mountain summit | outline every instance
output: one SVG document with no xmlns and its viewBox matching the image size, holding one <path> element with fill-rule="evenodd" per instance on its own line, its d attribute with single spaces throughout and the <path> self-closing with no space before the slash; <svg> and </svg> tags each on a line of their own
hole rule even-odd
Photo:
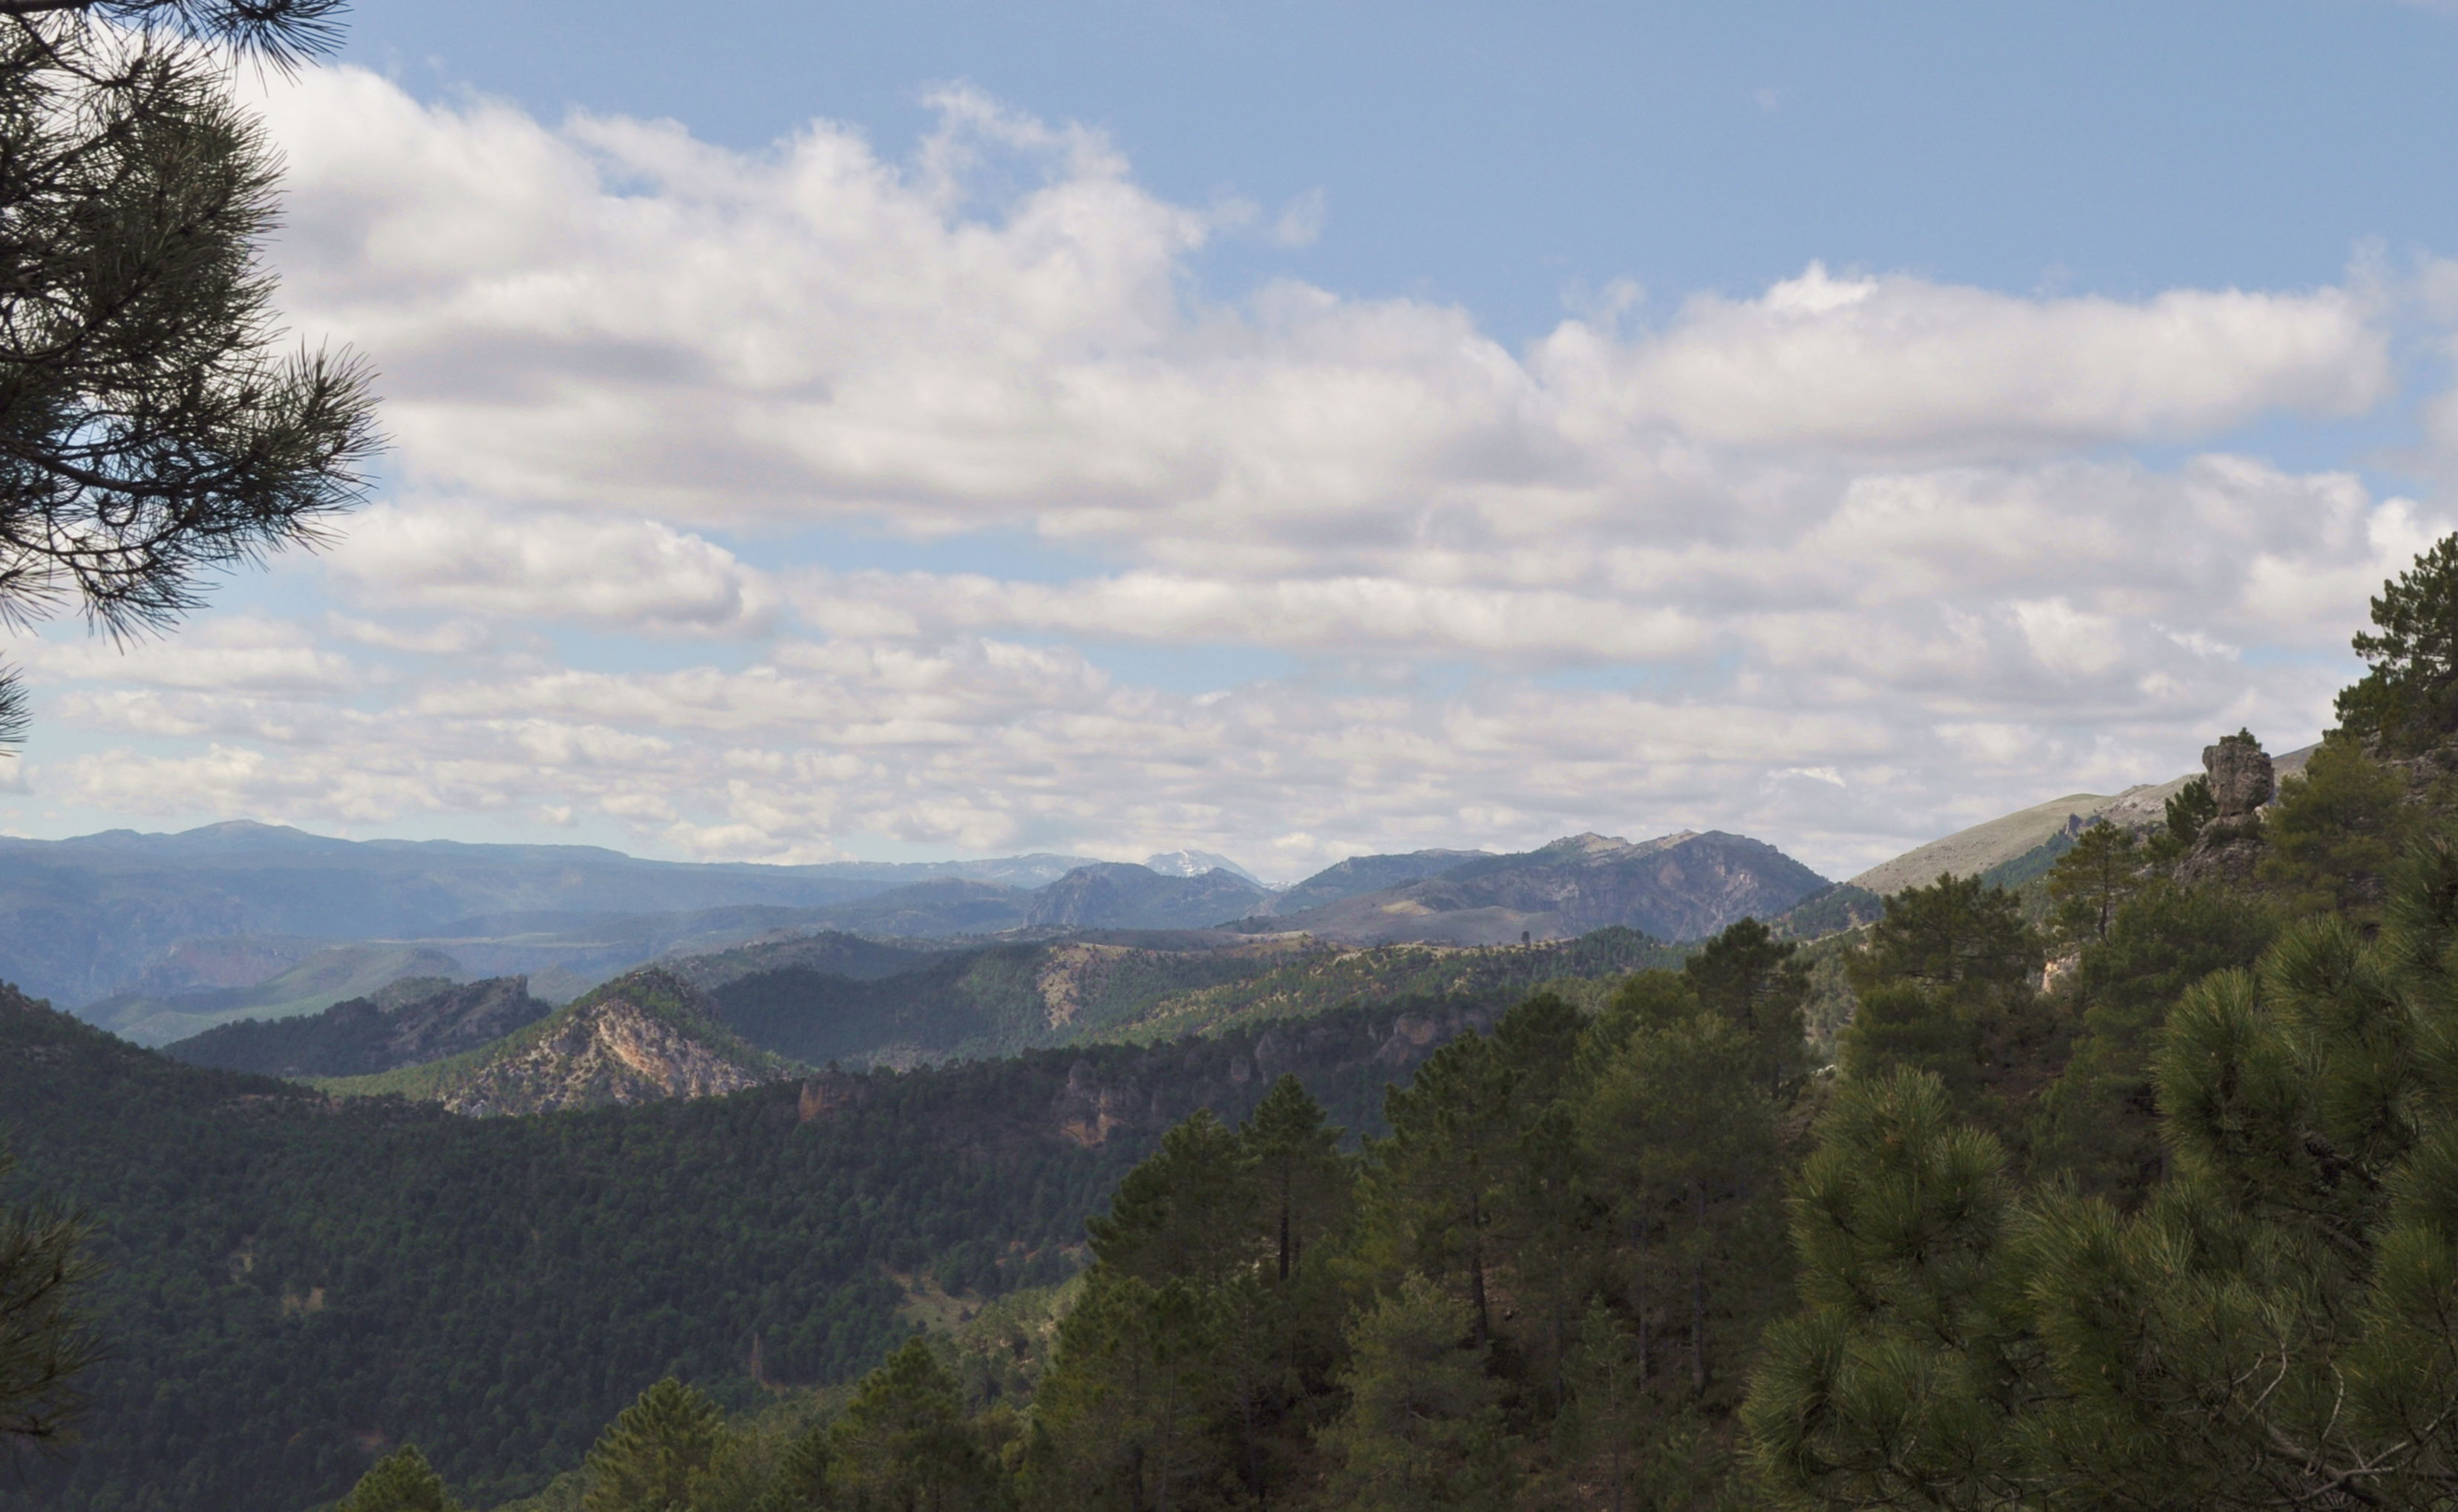
<svg viewBox="0 0 2458 1512">
<path fill-rule="evenodd" d="M 1561 940 L 1616 924 L 1670 941 L 1709 937 L 1742 917 L 1771 917 L 1827 885 L 1823 878 L 1764 842 L 1719 832 L 1683 832 L 1638 842 L 1591 833 L 1565 838 L 1531 852 L 1467 860 L 1428 877 L 1274 917 L 1271 925 L 1349 943 L 1428 942 L 1460 944 L 1516 943 L 1523 937 Z M 1311 880 L 1291 892 L 1304 894 Z"/>
</svg>

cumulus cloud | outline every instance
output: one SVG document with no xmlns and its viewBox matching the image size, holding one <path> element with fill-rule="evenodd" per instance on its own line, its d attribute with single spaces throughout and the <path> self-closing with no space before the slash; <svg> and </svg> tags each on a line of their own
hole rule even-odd
<svg viewBox="0 0 2458 1512">
<path fill-rule="evenodd" d="M 770 624 L 777 600 L 764 574 L 744 565 L 724 549 L 655 521 L 614 521 L 561 514 L 487 509 L 461 502 L 408 507 L 380 506 L 355 517 L 331 560 L 364 590 L 381 600 L 493 617 L 571 619 L 652 634 L 739 634 L 763 632 Z"/>
<path fill-rule="evenodd" d="M 1211 217 L 1154 197 L 1096 135 L 1039 126 L 967 93 L 940 96 L 943 125 L 914 163 L 885 161 L 854 131 L 821 121 L 765 155 L 730 154 L 666 125 L 581 116 L 553 129 L 497 106 L 420 104 L 370 73 L 315 70 L 265 101 L 291 165 L 286 295 L 304 322 L 383 353 L 391 425 L 419 474 L 502 499 L 700 520 L 887 515 L 906 528 L 1005 520 L 1140 545 L 1150 535 L 1384 536 L 1483 510 L 1489 528 L 1539 531 L 1563 513 L 1679 507 L 1685 452 L 1693 447 L 1818 448 L 1981 458 L 2070 445 L 2209 434 L 2269 409 L 2343 414 L 2378 400 L 2388 381 L 2385 337 L 2367 300 L 2352 292 L 2174 291 L 2144 301 L 2027 299 L 1907 277 L 1837 278 L 1817 265 L 1752 300 L 1692 300 L 1664 327 L 1632 333 L 1574 319 L 1519 357 L 1482 334 L 1464 311 L 1409 300 L 1359 301 L 1287 283 L 1233 307 L 1188 300 L 1183 260 L 1215 231 Z M 965 169 L 991 149 L 1037 160 L 1041 181 L 1006 203 L 978 204 Z"/>
<path fill-rule="evenodd" d="M 2390 387 L 2387 342 L 2366 299 L 2337 288 L 2290 295 L 2178 289 L 2139 303 L 2093 298 L 2033 300 L 1904 277 L 1835 278 L 1815 261 L 1801 277 L 1777 283 L 1757 300 L 1695 299 L 1660 335 L 1618 344 L 1586 324 L 1567 324 L 1540 348 L 1537 368 L 1595 426 L 1656 422 L 1699 441 L 1751 446 L 1805 446 L 1983 454 L 2105 441 L 2204 436 L 2272 409 L 2343 415 L 2369 409 Z"/>
<path fill-rule="evenodd" d="M 1736 828 L 1778 841 L 1840 876 L 1946 828 L 2069 790 L 2173 777 L 2215 730 L 2245 724 L 2292 745 L 2320 728 L 2366 594 L 2451 522 L 2438 499 L 2385 496 L 2353 470 L 2288 470 L 2245 449 L 2250 422 L 2367 413 L 2390 396 L 2396 311 L 2368 286 L 2044 298 L 1815 264 L 1763 290 L 1649 305 L 1627 284 L 1515 351 L 1457 307 L 1281 282 L 1210 299 L 1189 260 L 1220 235 L 1298 242 L 1323 230 L 1323 204 L 1180 206 L 1144 190 L 1114 143 L 957 91 L 938 97 L 939 128 L 903 160 L 827 121 L 753 155 L 708 146 L 673 124 L 577 115 L 551 124 L 489 101 L 421 102 L 365 71 L 317 68 L 263 88 L 292 177 L 279 261 L 292 323 L 363 345 L 380 363 L 404 490 L 290 582 L 312 610 L 210 621 L 141 656 L 43 640 L 24 659 L 87 750 L 27 763 L 40 798 L 129 817 L 202 811 L 375 827 L 448 814 L 560 826 L 598 820 L 672 855 L 823 860 L 866 838 L 945 850 L 1066 849 L 1130 857 L 1186 843 L 1304 868 L 1360 850 L 1531 843 L 1570 829 Z M 1204 682 L 1200 658 L 1120 660 L 1115 648 L 1262 647 L 1295 662 L 1290 675 Z M 912 570 L 796 565 L 867 528 L 902 537 Z M 1079 560 L 1063 573 L 999 570 L 981 531 L 1031 534 Z M 630 650 L 563 660 L 593 631 Z"/>
</svg>

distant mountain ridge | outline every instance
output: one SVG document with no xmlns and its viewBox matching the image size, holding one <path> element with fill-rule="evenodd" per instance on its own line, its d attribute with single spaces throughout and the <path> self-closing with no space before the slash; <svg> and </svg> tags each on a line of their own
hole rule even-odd
<svg viewBox="0 0 2458 1512">
<path fill-rule="evenodd" d="M 1286 889 L 1270 889 L 1208 851 L 1156 854 L 1157 867 L 1042 854 L 985 861 L 774 866 L 643 861 L 594 847 L 341 840 L 243 822 L 159 837 L 115 832 L 55 842 L 0 840 L 0 979 L 63 1001 L 112 1030 L 152 1045 L 186 1038 L 225 1021 L 316 1012 L 405 976 L 528 977 L 532 996 L 563 1002 L 635 967 L 831 933 L 906 950 L 975 938 L 1044 939 L 1122 929 L 1316 933 L 1331 942 L 1512 943 L 1620 924 L 1664 939 L 1698 938 L 1744 911 L 1770 913 L 1811 874 L 1755 840 L 1680 835 L 1638 845 L 1583 836 L 1515 857 L 1444 850 L 1348 858 Z M 1631 869 L 1643 854 L 1691 846 L 1649 881 Z"/>
<path fill-rule="evenodd" d="M 1489 858 L 1494 854 L 1480 850 L 1427 849 L 1410 853 L 1368 855 L 1349 858 L 1310 876 L 1274 897 L 1266 913 L 1277 916 L 1292 915 L 1358 895 L 1404 885 L 1447 872 L 1469 862 Z"/>
<path fill-rule="evenodd" d="M 367 997 L 354 998 L 314 1014 L 231 1023 L 164 1046 L 162 1053 L 190 1065 L 290 1078 L 337 1078 L 380 1074 L 478 1049 L 550 1014 L 552 1005 L 530 995 L 526 978 L 510 977 L 462 984 L 431 978 L 406 978 Z"/>
<path fill-rule="evenodd" d="M 80 1005 L 124 990 L 182 942 L 246 937 L 302 937 L 332 942 L 425 941 L 474 917 L 537 912 L 606 916 L 673 914 L 747 905 L 806 909 L 845 902 L 931 877 L 966 878 L 998 885 L 1043 885 L 1090 860 L 1045 855 L 939 863 L 846 862 L 794 866 L 644 860 L 597 847 L 330 839 L 284 827 L 236 821 L 171 835 L 113 831 L 53 842 L 0 838 L 0 976 L 36 996 Z"/>
<path fill-rule="evenodd" d="M 1407 941 L 1483 944 L 1571 938 L 1611 926 L 1628 927 L 1666 941 L 1702 940 L 1744 917 L 1773 918 L 1827 885 L 1826 880 L 1766 843 L 1720 832 L 1682 833 L 1639 842 L 1591 834 L 1568 838 L 1531 852 L 1472 860 L 1420 880 L 1352 896 L 1324 905 L 1251 922 L 1352 943 Z"/>
</svg>

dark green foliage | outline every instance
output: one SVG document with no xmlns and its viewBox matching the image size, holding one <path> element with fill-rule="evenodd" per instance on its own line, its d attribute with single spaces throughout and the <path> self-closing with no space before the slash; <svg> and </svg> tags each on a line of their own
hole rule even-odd
<svg viewBox="0 0 2458 1512">
<path fill-rule="evenodd" d="M 318 535 L 326 518 L 357 502 L 376 442 L 365 368 L 345 359 L 275 353 L 281 333 L 259 244 L 273 223 L 277 163 L 256 121 L 235 104 L 226 69 L 192 37 L 231 42 L 284 57 L 333 43 L 331 0 L 240 5 L 124 3 L 15 6 L 0 12 L 0 224 L 6 224 L 9 316 L 0 330 L 0 619 L 19 624 L 68 605 L 116 635 L 168 626 L 201 600 L 201 578 Z M 0 741 L 14 740 L 26 721 L 22 690 L 13 676 L 0 676 Z"/>
<path fill-rule="evenodd" d="M 98 1272 L 85 1224 L 37 1207 L 0 1204 L 0 1467 L 7 1467 L 17 1449 L 72 1437 L 85 1401 L 77 1377 L 98 1358 L 98 1349 L 79 1306 Z M 17 1160 L 5 1145 L 0 1145 L 0 1180 L 11 1174 Z"/>
<path fill-rule="evenodd" d="M 2218 813 L 2218 805 L 2206 777 L 2198 777 L 2187 782 L 2164 802 L 2165 832 L 2170 839 L 2179 847 L 2191 845 Z"/>
<path fill-rule="evenodd" d="M 1223 1435 L 1228 1390 L 1217 1368 L 1224 1323 L 1218 1299 L 1177 1280 L 1156 1285 L 1097 1267 L 1061 1328 L 1055 1361 L 1035 1398 L 1037 1436 L 1025 1469 L 1026 1501 L 1034 1507 L 1138 1511 L 1225 1489 L 1234 1468 Z"/>
<path fill-rule="evenodd" d="M 2302 913 L 2340 912 L 2367 922 L 2379 919 L 2387 875 L 2415 823 L 2404 777 L 2369 755 L 2357 739 L 2335 732 L 2311 755 L 2302 772 L 2287 777 L 2262 828 L 2268 844 L 2257 876 L 2293 910 Z"/>
<path fill-rule="evenodd" d="M 663 1512 L 690 1506 L 732 1438 L 719 1410 L 703 1394 L 670 1377 L 652 1383 L 602 1434 L 587 1458 L 583 1512 Z"/>
<path fill-rule="evenodd" d="M 2012 1194 L 2002 1148 L 1989 1134 L 1961 1126 L 1942 1085 L 1931 1075 L 1902 1069 L 1847 1087 L 1819 1126 L 1819 1144 L 1796 1181 L 1792 1228 L 1805 1314 L 1773 1327 L 1743 1415 L 1760 1472 L 1782 1499 L 1802 1505 L 1965 1508 L 2017 1504 L 2008 1423 L 2028 1397 L 2029 1353 L 2011 1315 L 2020 1284 L 2007 1259 L 2004 1228 Z"/>
<path fill-rule="evenodd" d="M 1745 918 L 1727 928 L 1685 963 L 1683 971 L 1702 1006 L 1732 1023 L 1751 1046 L 1756 1072 L 1772 1094 L 1805 1068 L 1805 1030 L 1803 1008 L 1811 987 L 1798 943 L 1777 941 L 1766 926 Z"/>
<path fill-rule="evenodd" d="M 1841 1066 L 1850 1079 L 1876 1083 L 1897 1067 L 1923 1070 L 1939 1078 L 1959 1105 L 2005 1133 L 2018 1126 L 2016 1108 L 2053 1074 L 2061 1058 L 2060 1022 L 2035 991 L 2044 953 L 2037 936 L 2024 922 L 2014 894 L 1982 885 L 1978 879 L 1943 875 L 1931 886 L 1906 889 L 1888 899 L 1886 916 L 1872 927 L 1866 947 L 1844 963 L 1859 1004 L 1854 1020 L 1840 1037 Z"/>
<path fill-rule="evenodd" d="M 406 1445 L 377 1462 L 332 1512 L 462 1512 L 461 1504 L 451 1498 L 446 1485 L 415 1445 Z"/>
<path fill-rule="evenodd" d="M 994 1481 L 967 1417 L 956 1381 L 939 1362 L 926 1340 L 911 1338 L 862 1382 L 827 1434 L 825 1483 L 840 1506 L 854 1512 L 956 1512 L 994 1501 Z"/>
<path fill-rule="evenodd" d="M 1241 1133 L 1260 1219 L 1272 1258 L 1274 1280 L 1286 1283 L 1302 1268 L 1306 1256 L 1345 1218 L 1354 1179 L 1350 1164 L 1338 1153 L 1343 1130 L 1329 1124 L 1323 1110 L 1293 1074 L 1282 1074 L 1256 1109 Z"/>
<path fill-rule="evenodd" d="M 514 977 L 460 984 L 437 983 L 434 990 L 404 1000 L 390 988 L 377 998 L 352 998 L 315 1014 L 274 1020 L 244 1020 L 218 1026 L 163 1047 L 164 1054 L 191 1065 L 288 1077 L 356 1077 L 421 1065 L 482 1046 L 553 1011 L 552 1005 L 529 995 L 526 979 Z"/>
<path fill-rule="evenodd" d="M 2145 883 L 2144 860 L 2137 839 L 2132 832 L 2102 820 L 2086 827 L 2047 874 L 2046 891 L 2052 904 L 2051 919 L 2057 936 L 2071 943 L 2105 940 L 2125 901 Z"/>
<path fill-rule="evenodd" d="M 1177 1278 L 1201 1286 L 1216 1286 L 1257 1263 L 1260 1215 L 1250 1156 L 1241 1139 L 1202 1108 L 1165 1133 L 1158 1150 L 1127 1174 L 1111 1200 L 1109 1212 L 1087 1222 L 1093 1254 L 1107 1269 L 1157 1286 Z"/>
<path fill-rule="evenodd" d="M 1640 1028 L 1598 1067 L 1577 1108 L 1586 1170 L 1601 1216 L 1604 1270 L 1634 1331 L 1639 1380 L 1653 1384 L 1660 1368 L 1693 1398 L 1705 1399 L 1754 1345 L 1755 1327 L 1782 1298 L 1786 1272 L 1778 1216 L 1782 1180 L 1775 1121 L 1780 1105 L 1761 1077 L 1759 1044 L 1738 1025 L 1713 1013 Z"/>
<path fill-rule="evenodd" d="M 1762 1466 L 1785 1499 L 1826 1507 L 2446 1507 L 2458 1453 L 2458 998 L 2449 964 L 2458 938 L 2458 848 L 2436 842 L 2414 851 L 2376 942 L 2336 918 L 2300 923 L 2264 953 L 2258 972 L 2223 971 L 2194 985 L 2169 1019 L 2155 1067 L 2172 1168 L 2131 1216 L 2055 1183 L 2018 1198 L 1992 1140 L 1955 1125 L 1942 1088 L 1924 1076 L 1848 1089 L 1827 1120 L 1795 1202 L 1807 1315 L 1779 1329 L 1748 1414 Z"/>
<path fill-rule="evenodd" d="M 1343 1379 L 1349 1405 L 1322 1437 L 1338 1466 L 1328 1492 L 1332 1504 L 1363 1512 L 1500 1512 L 1510 1505 L 1511 1467 L 1501 1403 L 1502 1384 L 1488 1373 L 1485 1343 L 1470 1338 L 1468 1316 L 1447 1290 L 1412 1274 L 1361 1319 L 1354 1333 L 1354 1363 Z"/>
<path fill-rule="evenodd" d="M 2194 984 L 2218 970 L 2252 965 L 2278 933 L 2278 911 L 2260 899 L 2214 887 L 2185 888 L 2160 878 L 2148 882 L 2120 907 L 2106 937 L 2086 944 L 2058 990 L 2082 1020 L 2070 1063 L 2043 1097 L 2041 1139 L 2031 1163 L 2037 1172 L 2055 1172 L 2130 1208 L 2165 1169 L 2165 1148 L 2158 1137 L 2151 1062 L 2171 1009 Z"/>
<path fill-rule="evenodd" d="M 2357 740 L 2376 740 L 2394 753 L 2420 750 L 2458 725 L 2458 534 L 2439 541 L 2370 601 L 2373 629 L 2353 636 L 2352 648 L 2370 669 L 2364 677 L 2337 695 L 2337 714 L 2343 732 Z"/>
<path fill-rule="evenodd" d="M 1869 924 L 1883 914 L 1883 898 L 1872 891 L 1847 883 L 1837 883 L 1819 892 L 1774 918 L 1770 922 L 1778 934 L 1788 939 L 1812 940 Z"/>
<path fill-rule="evenodd" d="M 1872 927 L 1864 950 L 1853 963 L 1854 985 L 1904 983 L 1947 989 L 1963 985 L 2010 986 L 2036 978 L 2041 963 L 2040 943 L 2022 921 L 2016 898 L 2005 888 L 1985 886 L 1979 879 L 1942 874 L 1930 886 L 1907 888 L 1887 898 L 1885 916 Z"/>
</svg>

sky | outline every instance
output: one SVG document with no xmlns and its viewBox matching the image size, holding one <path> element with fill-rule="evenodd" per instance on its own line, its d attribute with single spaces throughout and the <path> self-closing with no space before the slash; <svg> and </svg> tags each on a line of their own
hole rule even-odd
<svg viewBox="0 0 2458 1512">
<path fill-rule="evenodd" d="M 1351 854 L 1718 828 L 1764 839 L 1835 878 L 2012 807 L 2176 777 L 2239 725 L 2283 752 L 2319 737 L 2373 591 L 2458 521 L 2458 7 L 2359 0 L 2058 5 L 912 4 L 890 8 L 615 3 L 361 0 L 340 54 L 288 77 L 240 77 L 287 164 L 284 226 L 265 253 L 293 339 L 365 354 L 390 444 L 370 499 L 327 546 L 229 577 L 174 636 L 118 645 L 70 618 L 0 635 L 34 691 L 34 733 L 0 775 L 0 831 L 38 837 L 253 818 L 338 835 L 593 843 L 674 859 L 784 861 L 1208 849 L 1288 880 Z"/>
</svg>

